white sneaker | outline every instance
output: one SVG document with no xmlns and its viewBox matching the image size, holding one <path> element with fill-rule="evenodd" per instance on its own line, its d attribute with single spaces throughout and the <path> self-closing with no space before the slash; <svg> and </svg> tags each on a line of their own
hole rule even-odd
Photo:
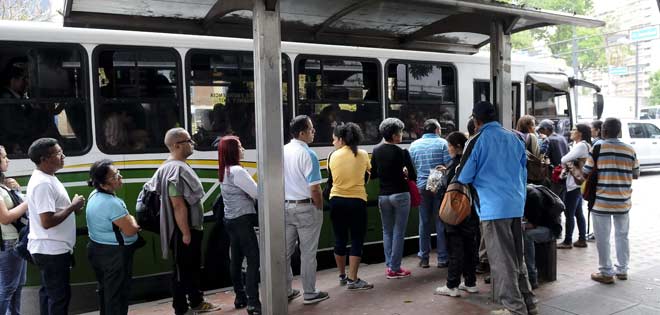
<svg viewBox="0 0 660 315">
<path fill-rule="evenodd" d="M 458 288 L 460 290 L 465 291 L 469 293 L 478 293 L 479 291 L 477 286 L 467 286 L 462 283 L 461 283 Z"/>
<path fill-rule="evenodd" d="M 454 297 L 460 297 L 460 293 L 458 289 L 456 288 L 449 288 L 447 286 L 443 286 L 443 287 L 437 287 L 434 294 L 438 295 L 442 295 Z"/>
</svg>

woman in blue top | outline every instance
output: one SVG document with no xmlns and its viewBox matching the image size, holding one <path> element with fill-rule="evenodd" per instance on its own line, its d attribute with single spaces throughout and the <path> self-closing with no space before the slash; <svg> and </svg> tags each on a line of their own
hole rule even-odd
<svg viewBox="0 0 660 315">
<path fill-rule="evenodd" d="M 132 265 L 134 249 L 131 245 L 135 243 L 138 238 L 139 227 L 136 222 L 134 217 L 130 215 L 123 200 L 117 197 L 115 193 L 122 185 L 122 178 L 119 171 L 110 160 L 102 160 L 94 163 L 90 170 L 90 177 L 88 184 L 96 189 L 89 196 L 86 209 L 86 219 L 89 232 L 88 258 L 94 270 L 98 283 L 98 291 L 101 315 L 128 314 L 128 299 L 130 291 L 130 283 L 132 275 Z"/>
</svg>

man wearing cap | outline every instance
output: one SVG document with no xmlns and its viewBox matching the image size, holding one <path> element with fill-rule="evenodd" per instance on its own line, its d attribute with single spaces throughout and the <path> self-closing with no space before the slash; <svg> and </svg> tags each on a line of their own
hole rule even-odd
<svg viewBox="0 0 660 315">
<path fill-rule="evenodd" d="M 543 141 L 540 151 L 542 155 L 543 153 L 549 160 L 552 168 L 561 164 L 561 158 L 569 152 L 568 145 L 566 138 L 554 132 L 554 122 L 549 119 L 544 119 L 538 124 L 537 130 Z M 559 192 L 558 195 L 564 200 L 565 191 L 563 191 L 565 186 L 562 182 L 552 186 L 554 192 Z"/>
<path fill-rule="evenodd" d="M 491 278 L 495 300 L 503 305 L 504 309 L 494 311 L 490 314 L 538 314 L 538 310 L 533 301 L 534 296 L 531 290 L 523 257 L 523 234 L 521 221 L 524 211 L 527 178 L 525 145 L 516 134 L 503 128 L 497 120 L 497 112 L 494 105 L 488 102 L 482 101 L 474 105 L 472 112 L 475 126 L 480 133 L 458 177 L 460 183 L 473 185 L 479 196 L 477 207 L 491 267 Z"/>
</svg>

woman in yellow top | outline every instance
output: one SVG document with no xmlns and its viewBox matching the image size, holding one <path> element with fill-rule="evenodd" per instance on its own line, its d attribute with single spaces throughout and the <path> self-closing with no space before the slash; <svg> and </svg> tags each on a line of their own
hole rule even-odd
<svg viewBox="0 0 660 315">
<path fill-rule="evenodd" d="M 357 277 L 367 225 L 367 195 L 365 185 L 368 180 L 371 168 L 369 156 L 366 151 L 356 148 L 363 138 L 360 127 L 352 122 L 335 127 L 333 134 L 333 144 L 336 150 L 331 153 L 328 159 L 329 178 L 330 192 L 331 219 L 335 238 L 335 244 L 334 251 L 336 263 L 340 274 L 339 279 L 340 285 L 347 285 L 347 290 L 365 290 L 373 288 L 373 285 Z M 351 240 L 351 247 L 349 255 L 349 275 L 345 273 L 347 249 L 346 249 L 349 231 Z"/>
</svg>

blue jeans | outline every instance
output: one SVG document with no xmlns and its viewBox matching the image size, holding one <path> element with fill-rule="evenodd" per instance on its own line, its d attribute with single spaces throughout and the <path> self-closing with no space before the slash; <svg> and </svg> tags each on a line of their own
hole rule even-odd
<svg viewBox="0 0 660 315">
<path fill-rule="evenodd" d="M 435 226 L 437 245 L 437 262 L 447 263 L 448 259 L 448 254 L 445 233 L 445 228 L 444 223 L 439 219 L 438 210 L 442 201 L 443 192 L 433 193 L 425 189 L 420 191 L 422 192 L 422 199 L 419 208 L 419 248 L 418 257 L 425 259 L 429 259 L 429 254 L 431 250 L 431 242 L 432 222 L 434 222 Z"/>
<path fill-rule="evenodd" d="M 529 280 L 532 285 L 538 283 L 538 272 L 535 265 L 535 243 L 542 243 L 547 242 L 553 239 L 552 231 L 548 228 L 543 226 L 537 226 L 532 229 L 528 229 L 524 231 L 523 237 L 525 245 L 525 249 L 524 254 L 527 267 Z"/>
<path fill-rule="evenodd" d="M 566 244 L 571 244 L 576 220 L 578 226 L 579 236 L 579 240 L 586 240 L 586 223 L 582 207 L 582 198 L 581 191 L 579 188 L 567 192 L 565 202 L 566 207 L 565 216 L 566 221 L 565 226 L 565 237 L 563 242 Z"/>
<path fill-rule="evenodd" d="M 20 309 L 21 291 L 26 279 L 26 261 L 14 253 L 13 247 L 16 240 L 4 240 L 5 251 L 0 251 L 0 315 L 15 315 L 20 314 Z"/>
<path fill-rule="evenodd" d="M 73 261 L 70 253 L 56 255 L 38 254 L 32 254 L 33 260 L 36 266 L 40 269 L 42 286 L 39 291 L 40 303 L 40 315 L 53 315 L 68 314 L 68 309 L 71 296 L 70 279 L 70 271 Z"/>
<path fill-rule="evenodd" d="M 383 228 L 383 237 L 385 261 L 387 267 L 396 272 L 400 271 L 405 239 L 405 234 L 411 202 L 409 192 L 380 196 L 378 200 Z"/>
<path fill-rule="evenodd" d="M 599 270 L 603 275 L 612 276 L 616 273 L 621 274 L 627 274 L 629 259 L 629 241 L 628 237 L 629 225 L 629 214 L 603 215 L 592 213 L 594 231 L 599 259 Z M 615 246 L 617 259 L 616 272 L 614 270 L 610 256 L 610 239 L 612 224 L 614 224 L 614 232 Z"/>
</svg>

